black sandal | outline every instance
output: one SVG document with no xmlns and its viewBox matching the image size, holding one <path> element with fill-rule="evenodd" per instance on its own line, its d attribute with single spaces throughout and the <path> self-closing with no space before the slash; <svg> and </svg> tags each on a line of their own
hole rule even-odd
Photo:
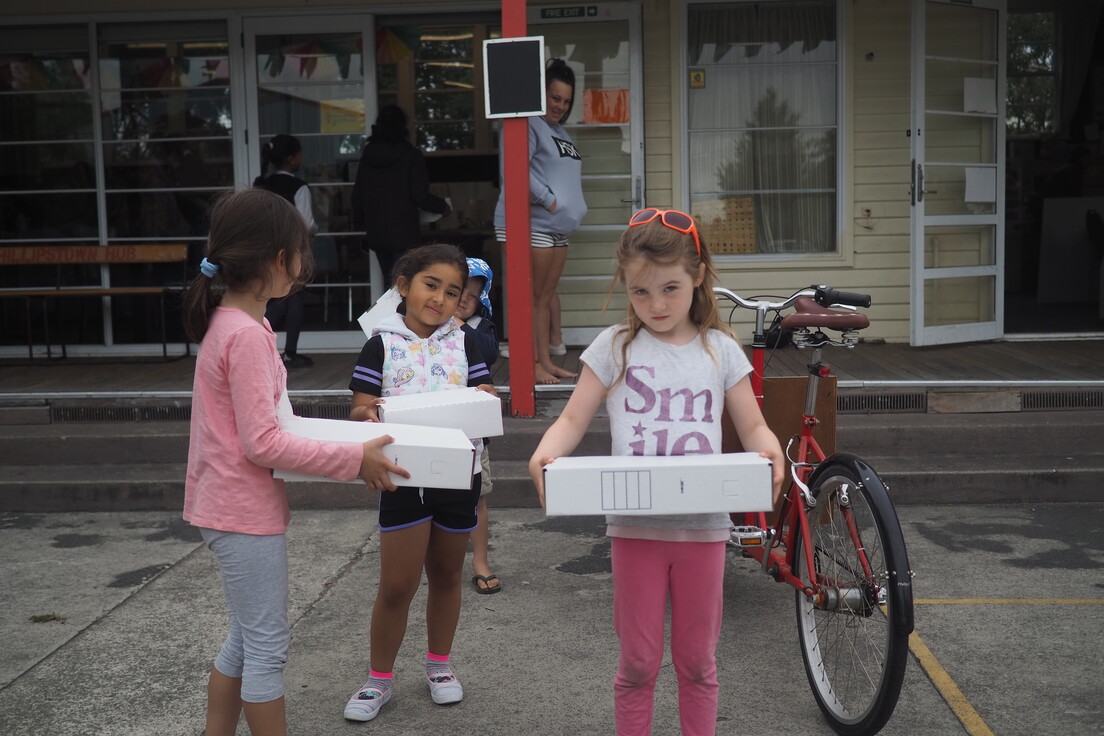
<svg viewBox="0 0 1104 736">
<path fill-rule="evenodd" d="M 498 581 L 497 575 L 492 574 L 488 576 L 476 575 L 472 577 L 471 581 L 476 590 L 480 594 L 491 594 L 498 593 L 502 588 L 501 584 L 490 586 L 491 581 Z M 486 587 L 480 586 L 479 581 L 482 581 Z"/>
</svg>

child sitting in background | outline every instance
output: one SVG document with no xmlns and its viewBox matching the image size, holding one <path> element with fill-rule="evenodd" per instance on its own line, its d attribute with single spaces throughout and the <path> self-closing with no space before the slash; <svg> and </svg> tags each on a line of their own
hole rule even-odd
<svg viewBox="0 0 1104 736">
<path fill-rule="evenodd" d="M 489 369 L 497 359 L 499 346 L 495 331 L 495 325 L 491 319 L 492 309 L 489 297 L 493 273 L 486 261 L 478 258 L 467 258 L 469 277 L 455 315 L 462 325 L 462 330 L 474 337 L 477 345 Z M 501 583 L 491 571 L 488 558 L 489 536 L 489 523 L 486 496 L 492 489 L 486 438 L 480 457 L 482 472 L 481 488 L 477 511 L 478 525 L 471 533 L 472 551 L 473 585 L 479 594 L 492 594 L 501 591 Z"/>
</svg>

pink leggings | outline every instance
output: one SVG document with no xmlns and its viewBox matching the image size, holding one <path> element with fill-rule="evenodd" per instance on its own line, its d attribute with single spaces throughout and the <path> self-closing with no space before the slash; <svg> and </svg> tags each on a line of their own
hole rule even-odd
<svg viewBox="0 0 1104 736">
<path fill-rule="evenodd" d="M 725 542 L 668 542 L 614 537 L 611 552 L 614 587 L 614 626 L 620 642 L 619 668 L 614 681 L 615 724 L 617 736 L 646 736 L 651 733 L 654 705 L 654 691 L 663 655 L 667 599 L 671 602 L 671 654 L 678 680 L 679 716 L 682 736 L 712 736 L 715 732 L 718 703 L 715 651 L 721 624 L 725 554 Z"/>
</svg>

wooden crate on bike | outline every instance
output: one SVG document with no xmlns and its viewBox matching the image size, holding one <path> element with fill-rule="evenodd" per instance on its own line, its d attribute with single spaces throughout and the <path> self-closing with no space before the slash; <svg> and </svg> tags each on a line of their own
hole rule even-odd
<svg viewBox="0 0 1104 736">
<path fill-rule="evenodd" d="M 763 414 L 768 425 L 778 438 L 784 452 L 790 438 L 800 433 L 808 380 L 805 376 L 782 376 L 764 378 Z M 817 426 L 814 436 L 826 456 L 834 454 L 836 446 L 837 409 L 836 376 L 820 378 L 816 403 L 816 414 L 821 423 Z M 722 453 L 745 451 L 736 435 L 735 429 L 726 412 L 722 421 Z M 783 489 L 789 486 L 790 468 L 787 461 Z M 779 510 L 777 506 L 768 517 L 768 523 L 773 524 Z"/>
</svg>

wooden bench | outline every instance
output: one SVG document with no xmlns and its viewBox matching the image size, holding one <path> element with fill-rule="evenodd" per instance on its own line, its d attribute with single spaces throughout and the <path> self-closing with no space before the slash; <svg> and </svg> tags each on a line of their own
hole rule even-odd
<svg viewBox="0 0 1104 736">
<path fill-rule="evenodd" d="M 56 266 L 56 280 L 53 286 L 34 287 L 0 288 L 0 299 L 22 298 L 26 303 L 27 336 L 29 357 L 34 359 L 31 310 L 32 300 L 41 299 L 47 303 L 43 311 L 44 334 L 48 358 L 52 358 L 49 323 L 49 300 L 78 297 L 153 296 L 159 297 L 163 356 L 168 358 L 165 313 L 165 300 L 169 294 L 182 293 L 186 283 L 188 246 L 184 244 L 117 244 L 113 245 L 55 245 L 0 247 L 0 266 Z M 65 270 L 68 266 L 139 264 L 180 264 L 180 283 L 126 286 L 70 285 L 65 284 Z M 67 357 L 66 342 L 62 340 L 62 357 Z M 190 344 L 186 342 L 186 354 L 190 354 Z"/>
</svg>

